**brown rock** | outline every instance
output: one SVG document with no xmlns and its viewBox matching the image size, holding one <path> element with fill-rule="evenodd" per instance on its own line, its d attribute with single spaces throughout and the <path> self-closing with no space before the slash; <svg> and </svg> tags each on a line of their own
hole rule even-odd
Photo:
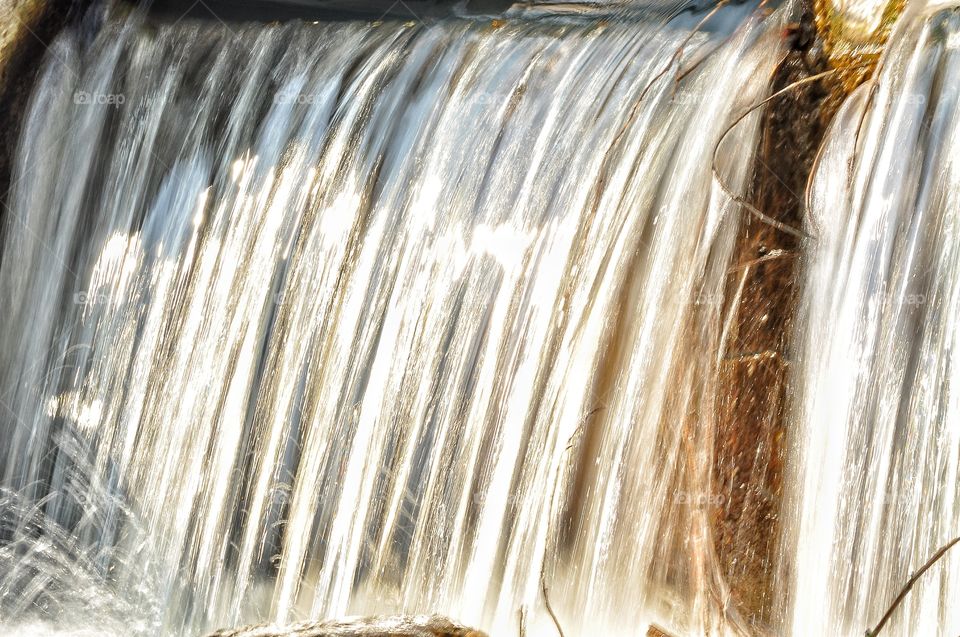
<svg viewBox="0 0 960 637">
<path fill-rule="evenodd" d="M 266 624 L 219 630 L 207 637 L 486 637 L 485 633 L 463 626 L 443 617 L 435 615 L 423 616 L 378 617 L 358 618 L 330 621 L 306 621 L 286 625 Z"/>
</svg>

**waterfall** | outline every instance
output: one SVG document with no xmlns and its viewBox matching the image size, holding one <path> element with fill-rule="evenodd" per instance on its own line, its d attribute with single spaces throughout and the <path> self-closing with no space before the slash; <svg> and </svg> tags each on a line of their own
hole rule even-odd
<svg viewBox="0 0 960 637">
<path fill-rule="evenodd" d="M 960 378 L 952 363 L 960 332 L 960 11 L 942 0 L 911 3 L 894 27 L 875 76 L 843 101 L 814 165 L 796 283 L 799 298 L 788 363 L 787 456 L 775 529 L 737 528 L 732 537 L 769 533 L 779 550 L 765 582 L 754 582 L 769 618 L 742 613 L 731 572 L 741 546 L 718 553 L 716 529 L 735 508 L 732 493 L 761 488 L 735 466 L 717 483 L 722 408 L 751 373 L 721 375 L 747 276 L 736 275 L 745 208 L 730 198 L 749 191 L 764 138 L 760 108 L 784 52 L 784 28 L 797 13 L 795 3 L 702 3 L 650 0 L 579 5 L 547 0 L 495 15 L 250 24 L 158 16 L 109 2 L 60 35 L 46 56 L 23 120 L 0 245 L 0 633 L 16 635 L 195 635 L 243 623 L 438 613 L 500 635 L 554 636 L 645 635 L 652 624 L 674 635 L 860 635 L 877 622 L 914 571 L 960 530 Z M 948 554 L 918 579 L 882 634 L 955 636 L 960 630 L 960 555 Z M 868 22 L 871 52 L 889 25 Z M 883 4 L 832 2 L 846 12 Z"/>
<path fill-rule="evenodd" d="M 703 14 L 671 16 L 660 8 L 610 19 L 514 17 L 243 26 L 185 20 L 160 24 L 113 12 L 95 35 L 65 32 L 49 52 L 25 120 L 6 220 L 0 272 L 0 438 L 2 446 L 0 617 L 9 630 L 188 635 L 236 623 L 366 614 L 443 613 L 498 635 L 517 634 L 517 612 L 525 611 L 529 635 L 554 634 L 543 588 L 568 635 L 642 635 L 653 620 L 683 635 L 733 630 L 711 545 L 707 506 L 725 274 L 740 214 L 712 174 L 714 150 L 731 121 L 765 96 L 787 14 L 747 5 L 725 7 L 709 28 L 694 28 Z M 717 169 L 727 188 L 742 188 L 757 141 L 757 118 L 749 117 L 722 139 Z"/>
<path fill-rule="evenodd" d="M 912 572 L 960 531 L 960 389 L 955 361 L 960 333 L 960 217 L 960 168 L 957 151 L 960 146 L 960 56 L 957 51 L 960 15 L 955 9 L 935 9 L 918 2 L 901 20 L 881 67 L 874 97 L 867 85 L 853 95 L 835 121 L 813 182 L 810 232 L 817 236 L 807 252 L 803 308 L 795 374 L 798 393 L 793 451 L 794 487 L 785 518 L 793 521 L 793 541 L 786 587 L 792 591 L 787 634 L 856 635 L 877 622 Z M 948 555 L 919 580 L 885 630 L 892 635 L 953 635 L 960 631 L 960 558 Z"/>
</svg>

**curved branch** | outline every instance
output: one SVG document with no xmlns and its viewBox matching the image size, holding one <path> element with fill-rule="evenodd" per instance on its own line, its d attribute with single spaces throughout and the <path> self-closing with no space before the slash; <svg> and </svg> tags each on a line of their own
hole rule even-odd
<svg viewBox="0 0 960 637">
<path fill-rule="evenodd" d="M 906 583 L 901 590 L 876 626 L 871 630 L 867 629 L 866 637 L 875 637 L 881 631 L 917 580 L 930 568 L 938 561 L 955 545 L 960 541 L 960 536 L 957 536 L 945 544 L 932 555 L 930 559 L 913 574 Z"/>
<path fill-rule="evenodd" d="M 715 145 L 712 157 L 711 169 L 715 180 L 727 196 L 746 209 L 760 221 L 781 231 L 803 239 L 817 239 L 814 236 L 802 230 L 781 222 L 767 215 L 741 196 L 735 194 L 722 179 L 717 169 L 717 159 L 720 147 L 728 134 L 753 112 L 785 94 L 807 84 L 815 82 L 838 73 L 841 69 L 832 69 L 798 80 L 775 92 L 763 100 L 751 106 L 735 119 L 723 132 Z"/>
</svg>

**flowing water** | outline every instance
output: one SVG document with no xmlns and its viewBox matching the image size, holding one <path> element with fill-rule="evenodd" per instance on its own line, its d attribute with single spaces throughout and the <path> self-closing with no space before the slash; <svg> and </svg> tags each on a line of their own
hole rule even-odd
<svg viewBox="0 0 960 637">
<path fill-rule="evenodd" d="M 785 518 L 793 521 L 796 551 L 786 586 L 793 594 L 788 622 L 789 634 L 859 634 L 878 621 L 911 573 L 960 531 L 960 351 L 960 50 L 960 11 L 913 6 L 894 35 L 872 100 L 867 86 L 852 97 L 834 123 L 814 184 L 810 231 L 818 236 L 809 253 L 797 375 L 799 393 L 794 490 Z M 960 557 L 949 555 L 918 581 L 885 631 L 891 635 L 953 635 L 960 632 Z"/>
<path fill-rule="evenodd" d="M 247 621 L 436 611 L 499 634 L 515 634 L 521 607 L 531 634 L 551 634 L 540 578 L 569 635 L 644 634 L 651 618 L 694 634 L 721 621 L 713 610 L 724 593 L 712 564 L 704 500 L 709 484 L 712 383 L 723 276 L 739 216 L 711 175 L 713 149 L 732 118 L 764 96 L 783 18 L 745 6 L 728 9 L 723 29 L 693 31 L 699 15 L 669 21 L 662 11 L 612 21 L 451 19 L 443 21 L 225 26 L 216 22 L 145 25 L 136 17 L 112 17 L 93 39 L 66 33 L 51 51 L 31 104 L 19 152 L 0 270 L 3 532 L 0 602 L 8 626 L 131 634 L 186 634 Z M 722 144 L 719 171 L 732 188 L 744 181 L 755 144 L 756 122 L 751 117 Z M 688 37 L 683 61 L 693 71 L 679 83 L 664 68 Z"/>
<path fill-rule="evenodd" d="M 521 610 L 530 636 L 557 634 L 545 605 L 548 597 L 567 635 L 644 635 L 651 621 L 689 635 L 742 631 L 712 547 L 710 510 L 719 354 L 729 323 L 723 298 L 740 215 L 712 172 L 714 150 L 731 121 L 767 94 L 790 5 L 772 14 L 755 3 L 726 7 L 698 30 L 703 13 L 670 17 L 678 2 L 659 2 L 613 16 L 550 16 L 551 8 L 483 18 L 240 26 L 187 20 L 159 23 L 117 11 L 61 36 L 49 53 L 24 121 L 0 258 L 0 630 L 17 634 L 188 635 L 241 622 L 440 612 L 498 635 L 516 635 Z M 907 576 L 960 527 L 960 405 L 952 347 L 960 332 L 958 121 L 960 16 L 915 10 L 898 26 L 872 102 L 861 89 L 838 115 L 814 182 L 793 385 L 795 399 L 780 578 L 784 635 L 856 635 L 877 619 Z M 948 557 L 919 582 L 889 629 L 891 635 L 952 635 L 960 631 L 960 559 Z M 758 140 L 758 119 L 749 116 L 720 143 L 717 170 L 727 189 L 743 189 Z"/>
</svg>

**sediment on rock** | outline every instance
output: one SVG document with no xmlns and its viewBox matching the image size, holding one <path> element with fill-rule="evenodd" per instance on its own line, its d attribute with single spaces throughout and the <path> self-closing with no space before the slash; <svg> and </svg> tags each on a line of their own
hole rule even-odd
<svg viewBox="0 0 960 637">
<path fill-rule="evenodd" d="M 434 615 L 378 618 L 362 618 L 320 622 L 314 621 L 301 622 L 285 625 L 270 625 L 266 624 L 218 630 L 207 637 L 488 637 L 482 632 L 462 625 L 440 616 Z"/>
<path fill-rule="evenodd" d="M 775 624 L 778 605 L 784 603 L 775 587 L 781 527 L 779 513 L 783 495 L 783 474 L 788 402 L 787 372 L 790 362 L 799 255 L 804 246 L 805 222 L 805 190 L 827 128 L 844 98 L 873 72 L 893 22 L 905 6 L 903 0 L 864 0 L 876 9 L 874 26 L 853 28 L 837 13 L 833 0 L 813 0 L 806 4 L 800 21 L 785 33 L 788 51 L 773 76 L 771 94 L 820 74 L 825 76 L 790 89 L 764 107 L 761 139 L 756 155 L 750 203 L 778 223 L 798 231 L 788 233 L 743 209 L 743 221 L 728 276 L 727 313 L 733 317 L 720 373 L 719 419 L 713 477 L 715 489 L 726 496 L 713 510 L 712 519 L 715 548 L 721 571 L 730 587 L 734 610 L 763 632 Z"/>
<path fill-rule="evenodd" d="M 733 316 L 720 370 L 720 395 L 713 481 L 716 491 L 724 495 L 712 512 L 714 543 L 720 569 L 730 587 L 734 610 L 758 629 L 772 624 L 775 602 L 774 575 L 781 528 L 778 516 L 782 492 L 790 338 L 796 299 L 797 256 L 802 246 L 804 194 L 809 175 L 825 131 L 843 96 L 842 85 L 831 76 L 792 89 L 763 107 L 761 140 L 756 152 L 750 203 L 776 222 L 800 231 L 794 235 L 744 210 L 733 258 L 728 273 L 725 315 Z M 830 68 L 816 35 L 813 13 L 807 10 L 786 36 L 788 51 L 772 78 L 771 94 Z"/>
</svg>

